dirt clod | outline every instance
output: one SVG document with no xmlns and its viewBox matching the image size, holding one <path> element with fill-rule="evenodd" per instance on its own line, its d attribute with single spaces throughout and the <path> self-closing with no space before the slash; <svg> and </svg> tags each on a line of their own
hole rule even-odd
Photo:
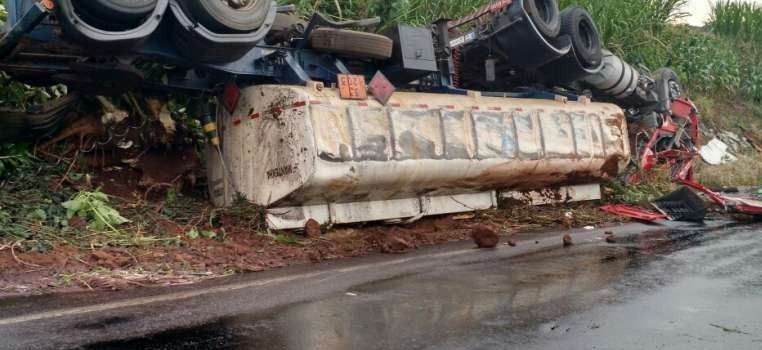
<svg viewBox="0 0 762 350">
<path fill-rule="evenodd" d="M 613 235 L 607 235 L 605 241 L 608 243 L 612 244 L 617 243 L 617 237 L 612 234 Z"/>
<path fill-rule="evenodd" d="M 127 267 L 131 265 L 133 261 L 130 258 L 118 253 L 102 250 L 100 251 L 95 251 L 91 253 L 91 257 L 96 261 L 98 265 L 109 268 L 114 269 Z"/>
<path fill-rule="evenodd" d="M 512 240 L 508 240 L 507 244 L 512 247 L 516 247 L 517 245 L 516 241 Z"/>
<path fill-rule="evenodd" d="M 471 235 L 477 245 L 479 249 L 489 249 L 494 248 L 498 245 L 499 241 L 499 237 L 495 231 L 491 228 L 483 225 L 481 225 L 474 228 Z"/>
<path fill-rule="evenodd" d="M 568 234 L 563 237 L 563 246 L 565 247 L 569 247 L 573 245 L 574 244 L 572 239 L 571 235 Z"/>
<path fill-rule="evenodd" d="M 310 238 L 319 238 L 322 234 L 320 223 L 313 219 L 309 219 L 306 223 L 304 227 L 304 231 L 305 235 L 306 236 Z"/>
<path fill-rule="evenodd" d="M 77 230 L 82 230 L 86 229 L 87 225 L 87 221 L 84 219 L 78 216 L 73 216 L 72 218 L 68 220 L 68 226 Z"/>
<path fill-rule="evenodd" d="M 403 253 L 408 250 L 415 248 L 415 245 L 406 239 L 396 232 L 392 232 L 385 237 L 382 243 L 381 248 L 381 252 L 388 254 L 398 254 Z"/>
</svg>

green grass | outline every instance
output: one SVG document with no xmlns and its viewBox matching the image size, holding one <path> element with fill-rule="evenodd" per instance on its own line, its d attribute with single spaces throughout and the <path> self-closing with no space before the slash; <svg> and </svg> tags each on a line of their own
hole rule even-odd
<svg viewBox="0 0 762 350">
<path fill-rule="evenodd" d="M 686 15 L 685 10 L 686 0 L 560 0 L 558 5 L 562 8 L 573 5 L 578 5 L 588 10 L 594 18 L 603 38 L 605 46 L 613 52 L 622 56 L 634 64 L 644 64 L 648 66 L 659 66 L 663 64 L 669 49 L 669 44 L 662 39 L 664 31 L 668 28 L 669 24 Z"/>
<path fill-rule="evenodd" d="M 752 41 L 758 43 L 762 43 L 762 6 L 758 4 L 746 1 L 730 0 L 720 0 L 714 5 L 709 26 L 713 32 L 724 36 L 736 38 L 737 40 Z"/>
</svg>

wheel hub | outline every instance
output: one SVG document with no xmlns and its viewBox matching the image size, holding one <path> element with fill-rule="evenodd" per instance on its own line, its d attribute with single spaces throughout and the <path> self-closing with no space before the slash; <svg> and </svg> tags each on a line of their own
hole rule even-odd
<svg viewBox="0 0 762 350">
<path fill-rule="evenodd" d="M 670 80 L 668 85 L 669 89 L 670 99 L 675 99 L 681 96 L 682 92 L 681 85 L 680 87 L 679 83 L 673 80 Z"/>
<path fill-rule="evenodd" d="M 241 9 L 250 7 L 258 0 L 220 0 L 228 6 L 234 9 Z"/>
</svg>

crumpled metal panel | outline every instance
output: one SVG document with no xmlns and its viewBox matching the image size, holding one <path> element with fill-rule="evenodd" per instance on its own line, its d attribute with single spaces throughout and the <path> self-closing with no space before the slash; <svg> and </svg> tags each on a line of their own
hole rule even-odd
<svg viewBox="0 0 762 350">
<path fill-rule="evenodd" d="M 615 105 L 594 103 L 396 92 L 386 107 L 373 100 L 351 101 L 340 99 L 336 90 L 292 86 L 272 85 L 253 87 L 243 90 L 237 111 L 227 116 L 223 110 L 220 116 L 224 151 L 222 157 L 210 152 L 209 162 L 213 200 L 219 204 L 231 203 L 237 192 L 266 207 L 294 207 L 335 203 L 355 203 L 497 191 L 524 191 L 566 185 L 595 183 L 618 174 L 630 155 L 624 112 Z"/>
</svg>

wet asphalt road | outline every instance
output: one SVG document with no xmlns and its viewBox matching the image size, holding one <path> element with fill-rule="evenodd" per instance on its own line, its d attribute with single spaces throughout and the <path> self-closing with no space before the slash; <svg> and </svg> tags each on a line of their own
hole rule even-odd
<svg viewBox="0 0 762 350">
<path fill-rule="evenodd" d="M 518 248 L 501 247 L 498 251 L 476 251 L 463 244 L 437 248 L 401 257 L 375 257 L 352 263 L 290 271 L 259 276 L 253 281 L 247 276 L 226 282 L 226 288 L 203 294 L 195 287 L 175 292 L 175 298 L 149 291 L 131 292 L 118 305 L 114 294 L 0 301 L 0 348 L 171 349 L 597 349 L 762 349 L 762 226 L 722 226 L 711 229 L 685 227 L 668 230 L 637 225 L 616 233 L 620 238 L 617 244 L 605 244 L 602 231 L 575 234 L 576 247 L 559 249 L 558 235 L 520 243 Z M 51 308 L 58 313 L 42 312 Z"/>
</svg>

